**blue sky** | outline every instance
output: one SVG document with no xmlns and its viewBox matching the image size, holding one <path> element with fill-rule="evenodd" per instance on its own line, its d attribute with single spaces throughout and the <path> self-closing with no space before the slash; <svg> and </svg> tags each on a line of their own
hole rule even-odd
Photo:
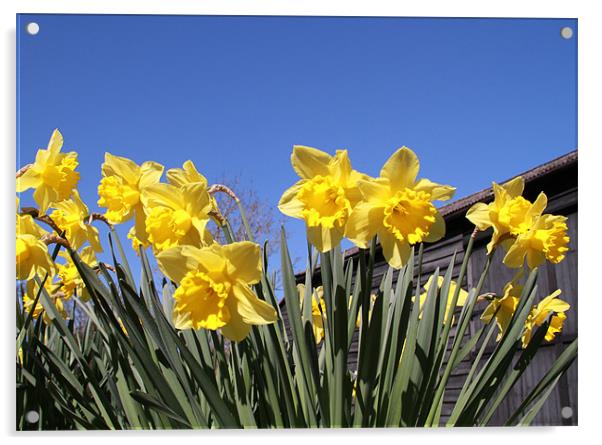
<svg viewBox="0 0 602 445">
<path fill-rule="evenodd" d="M 98 211 L 96 191 L 105 150 L 141 162 L 152 159 L 171 168 L 190 158 L 211 181 L 231 172 L 251 181 L 262 199 L 275 207 L 282 192 L 298 179 L 289 164 L 293 144 L 310 145 L 332 153 L 338 148 L 348 148 L 354 168 L 374 176 L 389 156 L 403 144 L 413 149 L 422 161 L 421 177 L 457 186 L 457 199 L 577 148 L 577 21 L 572 19 L 475 19 L 156 16 L 22 15 L 17 18 L 18 52 L 18 167 L 33 160 L 37 148 L 45 147 L 53 128 L 59 127 L 65 138 L 65 149 L 79 152 L 81 178 L 79 192 L 92 210 Z M 303 222 L 287 219 L 292 255 L 301 257 L 306 253 Z M 41 31 L 33 37 L 25 33 L 25 25 L 35 20 Z M 575 34 L 569 41 L 560 37 L 560 28 L 571 26 Z"/>
</svg>

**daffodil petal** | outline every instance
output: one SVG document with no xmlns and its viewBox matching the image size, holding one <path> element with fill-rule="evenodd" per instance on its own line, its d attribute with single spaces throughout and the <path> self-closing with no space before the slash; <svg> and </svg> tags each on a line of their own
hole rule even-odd
<svg viewBox="0 0 602 445">
<path fill-rule="evenodd" d="M 234 279 L 237 279 L 249 284 L 254 284 L 260 281 L 261 277 L 262 265 L 261 251 L 259 245 L 255 243 L 247 241 L 243 241 L 222 246 L 221 251 L 223 255 L 227 260 L 227 269 L 228 275 Z"/>
<path fill-rule="evenodd" d="M 333 176 L 336 182 L 345 185 L 350 177 L 352 169 L 347 150 L 337 150 L 336 155 L 332 159 L 329 165 L 330 174 Z"/>
<path fill-rule="evenodd" d="M 492 222 L 490 218 L 489 205 L 480 202 L 473 205 L 468 211 L 465 217 L 478 228 L 478 230 L 482 231 L 492 226 Z"/>
<path fill-rule="evenodd" d="M 411 246 L 406 242 L 399 241 L 395 236 L 386 230 L 380 230 L 378 233 L 378 237 L 380 241 L 385 259 L 390 266 L 397 269 L 401 268 L 407 261 L 411 252 Z"/>
<path fill-rule="evenodd" d="M 294 170 L 302 179 L 309 179 L 317 175 L 325 176 L 329 175 L 329 164 L 332 158 L 330 155 L 320 150 L 310 147 L 298 145 L 294 145 L 291 157 L 291 162 Z"/>
<path fill-rule="evenodd" d="M 532 249 L 527 249 L 527 264 L 530 269 L 533 269 L 540 266 L 545 263 L 545 256 L 543 252 L 534 250 Z"/>
<path fill-rule="evenodd" d="M 53 189 L 48 186 L 44 184 L 40 184 L 33 193 L 33 197 L 35 201 L 38 205 L 40 214 L 42 215 L 46 214 L 51 205 L 56 199 L 56 193 Z"/>
<path fill-rule="evenodd" d="M 172 315 L 172 321 L 175 328 L 180 330 L 191 329 L 193 328 L 193 324 L 190 318 L 190 312 L 181 312 L 174 308 Z"/>
<path fill-rule="evenodd" d="M 416 184 L 412 187 L 416 191 L 423 191 L 430 194 L 432 200 L 436 200 L 445 201 L 451 199 L 456 191 L 455 187 L 447 185 L 441 185 L 433 182 L 425 178 L 422 178 L 416 182 Z"/>
<path fill-rule="evenodd" d="M 390 180 L 391 189 L 396 191 L 413 185 L 419 172 L 419 160 L 412 150 L 404 146 L 399 149 L 387 160 L 382 169 L 380 175 Z"/>
<path fill-rule="evenodd" d="M 143 188 L 141 195 L 141 200 L 145 207 L 151 208 L 153 207 L 160 206 L 167 207 L 173 210 L 182 209 L 186 208 L 182 189 L 166 183 L 157 183 Z"/>
<path fill-rule="evenodd" d="M 358 186 L 364 200 L 373 203 L 382 203 L 390 197 L 392 193 L 389 185 L 390 181 L 386 178 L 377 178 L 373 179 L 360 179 L 358 182 Z"/>
<path fill-rule="evenodd" d="M 238 342 L 244 340 L 248 335 L 252 326 L 244 322 L 241 315 L 238 312 L 238 304 L 236 299 L 229 299 L 226 303 L 230 311 L 230 320 L 226 325 L 221 327 L 221 333 L 227 338 L 232 341 Z"/>
<path fill-rule="evenodd" d="M 331 228 L 320 226 L 307 226 L 307 240 L 313 245 L 322 253 L 329 251 L 338 244 L 339 244 L 343 237 L 343 232 L 339 229 L 335 227 Z"/>
<path fill-rule="evenodd" d="M 509 249 L 504 258 L 503 263 L 507 266 L 511 268 L 519 268 L 523 266 L 524 260 L 526 253 L 526 249 L 523 243 L 518 240 L 516 240 Z"/>
<path fill-rule="evenodd" d="M 168 181 L 172 184 L 176 186 L 181 187 L 187 184 L 194 183 L 200 183 L 207 187 L 207 179 L 203 175 L 199 173 L 194 164 L 190 159 L 184 162 L 182 169 L 177 168 L 173 169 L 169 169 L 166 174 Z"/>
<path fill-rule="evenodd" d="M 535 202 L 534 202 L 525 216 L 525 219 L 535 218 L 540 216 L 546 208 L 547 204 L 547 196 L 542 191 L 538 196 Z"/>
<path fill-rule="evenodd" d="M 113 155 L 107 152 L 105 155 L 105 160 L 102 166 L 102 172 L 104 176 L 117 176 L 123 178 L 129 185 L 137 186 L 140 173 L 140 168 L 136 163 L 129 159 L 122 157 Z"/>
<path fill-rule="evenodd" d="M 42 180 L 38 172 L 31 168 L 28 170 L 18 178 L 16 180 L 16 192 L 18 193 L 23 192 L 31 188 L 37 188 L 41 184 Z"/>
<path fill-rule="evenodd" d="M 362 201 L 355 206 L 347 222 L 345 229 L 345 236 L 360 248 L 367 248 L 369 243 L 376 234 L 378 229 L 382 225 L 383 213 L 382 207 L 376 207 L 368 202 Z"/>
<path fill-rule="evenodd" d="M 156 255 L 157 262 L 162 272 L 174 282 L 179 283 L 187 272 L 193 270 L 200 270 L 206 272 L 215 272 L 220 273 L 225 270 L 226 265 L 224 259 L 214 252 L 207 248 L 201 249 L 191 246 L 186 245 L 173 247 L 165 250 Z"/>
<path fill-rule="evenodd" d="M 161 164 L 151 161 L 145 161 L 140 167 L 140 176 L 138 184 L 139 189 L 142 189 L 152 184 L 158 183 L 163 172 L 164 168 Z"/>
<path fill-rule="evenodd" d="M 256 325 L 270 324 L 277 320 L 277 312 L 271 305 L 264 301 L 259 299 L 251 289 L 245 284 L 238 282 L 233 287 L 233 294 L 237 301 L 237 311 L 245 323 Z"/>
<path fill-rule="evenodd" d="M 297 195 L 302 188 L 306 181 L 307 180 L 300 180 L 295 184 L 291 187 L 285 191 L 280 199 L 278 206 L 279 210 L 285 215 L 297 218 L 301 218 L 304 205 L 301 201 L 297 199 Z"/>
<path fill-rule="evenodd" d="M 425 242 L 434 242 L 439 240 L 445 236 L 445 232 L 446 228 L 445 221 L 441 214 L 437 211 L 434 216 L 435 216 L 435 221 L 429 229 L 429 234 L 422 240 Z"/>
<path fill-rule="evenodd" d="M 501 186 L 506 190 L 506 192 L 513 198 L 522 195 L 524 188 L 524 178 L 521 176 L 517 176 L 519 177 L 514 178 Z"/>
</svg>

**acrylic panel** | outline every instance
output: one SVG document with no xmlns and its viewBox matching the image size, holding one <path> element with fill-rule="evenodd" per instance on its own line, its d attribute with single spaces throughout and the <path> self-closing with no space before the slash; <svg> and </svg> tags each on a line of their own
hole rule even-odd
<svg viewBox="0 0 602 445">
<path fill-rule="evenodd" d="M 21 14 L 17 16 L 16 430 L 77 430 L 249 428 L 284 428 L 577 425 L 577 19 L 244 16 L 200 16 Z"/>
</svg>

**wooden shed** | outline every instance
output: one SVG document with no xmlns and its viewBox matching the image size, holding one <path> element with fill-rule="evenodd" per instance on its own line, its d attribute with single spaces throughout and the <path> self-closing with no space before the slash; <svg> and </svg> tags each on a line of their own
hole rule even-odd
<svg viewBox="0 0 602 445">
<path fill-rule="evenodd" d="M 546 371 L 563 348 L 576 338 L 578 321 L 577 256 L 578 239 L 577 234 L 577 150 L 520 174 L 526 181 L 524 196 L 532 202 L 542 190 L 548 197 L 547 213 L 560 214 L 568 217 L 568 223 L 570 240 L 569 250 L 564 261 L 557 265 L 546 264 L 540 268 L 538 280 L 538 300 L 558 289 L 562 290 L 561 298 L 571 304 L 563 331 L 553 342 L 546 344 L 538 353 L 534 361 L 522 376 L 490 422 L 493 425 L 502 425 L 516 406 L 533 387 L 540 376 Z M 474 227 L 465 217 L 466 212 L 475 202 L 490 202 L 493 198 L 492 188 L 488 188 L 444 206 L 439 209 L 446 222 L 446 236 L 436 243 L 425 245 L 423 261 L 423 283 L 437 268 L 446 269 L 454 252 L 456 252 L 454 277 L 458 277 L 465 250 Z M 576 425 L 578 417 L 577 400 L 577 362 L 575 362 L 559 382 L 533 423 L 535 425 Z M 478 234 L 463 287 L 468 288 L 475 286 L 486 259 L 486 245 L 491 235 L 489 231 Z M 501 293 L 505 283 L 511 280 L 515 272 L 502 264 L 503 252 L 499 251 L 495 253 L 489 276 L 484 285 L 483 291 Z M 442 415 L 443 419 L 449 414 L 453 403 L 460 389 L 474 357 L 469 356 L 454 372 L 446 389 Z M 388 267 L 378 247 L 372 288 L 377 289 Z M 469 329 L 468 336 L 477 331 L 482 324 L 478 317 L 487 303 L 480 303 L 475 309 L 475 315 Z M 357 358 L 357 330 L 349 354 L 349 361 L 352 368 Z M 358 252 L 357 247 L 345 251 L 346 257 L 355 257 Z M 282 314 L 287 327 L 288 323 L 285 307 L 282 301 Z M 304 282 L 304 273 L 297 276 L 299 282 Z M 513 178 L 498 178 L 498 184 Z M 489 353 L 494 349 L 492 343 Z"/>
</svg>

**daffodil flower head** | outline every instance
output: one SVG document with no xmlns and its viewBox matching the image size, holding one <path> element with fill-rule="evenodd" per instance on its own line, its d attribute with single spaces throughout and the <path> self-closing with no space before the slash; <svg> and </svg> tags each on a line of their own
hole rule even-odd
<svg viewBox="0 0 602 445">
<path fill-rule="evenodd" d="M 281 198 L 278 207 L 282 213 L 295 218 L 303 219 L 306 224 L 308 240 L 321 252 L 329 251 L 339 243 L 343 237 L 347 221 L 352 210 L 361 197 L 358 187 L 358 181 L 366 176 L 352 169 L 349 159 L 347 150 L 337 150 L 335 157 L 314 148 L 302 146 L 294 146 L 291 159 L 292 166 L 301 179 L 284 193 Z"/>
<path fill-rule="evenodd" d="M 219 329 L 224 336 L 233 341 L 242 341 L 248 334 L 252 326 L 273 323 L 277 318 L 275 309 L 265 301 L 259 299 L 249 286 L 258 283 L 261 277 L 261 260 L 260 249 L 257 244 L 244 241 L 221 246 L 217 244 L 201 248 L 186 245 L 174 247 L 163 251 L 157 255 L 157 261 L 164 274 L 178 285 L 174 295 L 174 324 L 177 329 L 198 329 L 203 328 L 213 330 Z"/>
<path fill-rule="evenodd" d="M 62 264 L 57 264 L 57 273 L 59 280 L 60 289 L 64 294 L 63 299 L 68 300 L 76 293 L 81 300 L 85 302 L 89 300 L 90 296 L 78 271 L 70 255 L 64 251 L 62 251 L 58 254 L 66 260 L 66 262 Z M 94 269 L 98 264 L 94 251 L 90 246 L 86 246 L 79 254 L 81 260 L 90 267 Z"/>
<path fill-rule="evenodd" d="M 179 187 L 169 184 L 159 183 L 148 187 L 143 191 L 142 198 L 147 214 L 145 223 L 148 242 L 152 245 L 155 251 L 159 252 L 178 245 L 190 245 L 199 247 L 211 244 L 213 240 L 207 228 L 211 206 L 210 198 L 205 185 L 200 183 L 196 183 Z"/>
<path fill-rule="evenodd" d="M 61 153 L 63 137 L 57 128 L 52 133 L 47 149 L 38 149 L 35 161 L 21 176 L 17 178 L 16 191 L 22 192 L 32 188 L 35 189 L 33 197 L 39 208 L 40 214 L 45 214 L 52 204 L 69 198 L 76 187 L 79 180 L 79 173 L 74 170 L 78 167 L 77 152 Z"/>
<path fill-rule="evenodd" d="M 557 334 L 561 332 L 566 318 L 565 312 L 570 309 L 570 305 L 557 297 L 561 294 L 561 290 L 557 290 L 542 300 L 535 306 L 534 306 L 529 314 L 525 323 L 525 329 L 522 338 L 522 342 L 523 348 L 526 348 L 530 341 L 534 330 L 543 324 L 549 315 L 552 314 L 549 325 L 544 338 L 548 342 L 553 340 Z"/>
<path fill-rule="evenodd" d="M 130 159 L 105 153 L 105 160 L 102 166 L 102 178 L 98 190 L 99 197 L 98 205 L 107 209 L 105 215 L 108 221 L 113 224 L 118 224 L 134 218 L 137 236 L 142 240 L 146 235 L 146 230 L 144 225 L 145 215 L 141 199 L 141 193 L 147 187 L 159 182 L 164 169 L 163 165 L 150 161 L 144 162 L 140 167 Z"/>
<path fill-rule="evenodd" d="M 498 334 L 496 340 L 499 342 L 503 337 L 517 308 L 523 286 L 518 282 L 523 274 L 522 270 L 515 275 L 511 281 L 504 286 L 503 295 L 498 298 L 493 298 L 482 314 L 480 318 L 484 323 L 489 323 L 494 316 L 498 329 Z"/>
<path fill-rule="evenodd" d="M 554 264 L 557 264 L 562 261 L 569 250 L 569 246 L 570 239 L 567 234 L 568 228 L 566 222 L 567 218 L 563 216 L 544 214 L 537 218 L 529 229 L 519 234 L 514 242 L 510 247 L 504 259 L 504 264 L 510 267 L 515 268 L 522 267 L 526 259 L 529 268 L 534 268 L 539 266 L 547 260 Z"/>
<path fill-rule="evenodd" d="M 88 208 L 81 199 L 77 190 L 73 190 L 72 199 L 64 200 L 53 205 L 55 209 L 50 216 L 51 218 L 61 230 L 65 231 L 65 236 L 73 249 L 79 249 L 85 242 L 89 242 L 93 249 L 98 252 L 102 252 L 97 229 L 91 225 L 87 224 L 86 220 L 89 214 Z"/>
<path fill-rule="evenodd" d="M 427 179 L 416 180 L 419 170 L 419 161 L 414 152 L 406 147 L 401 147 L 389 158 L 381 170 L 380 177 L 375 179 L 365 178 L 358 181 L 362 199 L 353 209 L 346 227 L 346 236 L 359 247 L 366 248 L 373 237 L 377 235 L 380 241 L 385 258 L 390 266 L 400 269 L 407 261 L 413 244 L 423 242 L 434 242 L 443 237 L 445 232 L 445 223 L 432 201 L 439 200 L 444 201 L 450 199 L 455 191 L 455 187 L 433 183 Z"/>
<path fill-rule="evenodd" d="M 54 263 L 49 254 L 47 246 L 41 238 L 48 233 L 38 225 L 30 215 L 17 215 L 16 254 L 16 278 L 19 280 L 32 280 L 35 275 L 44 276 L 45 272 L 52 273 L 55 269 Z"/>
<path fill-rule="evenodd" d="M 492 183 L 494 199 L 490 204 L 476 203 L 468 210 L 466 217 L 480 230 L 486 230 L 491 227 L 493 228 L 493 236 L 487 247 L 488 253 L 492 251 L 494 247 L 505 242 L 508 246 L 513 239 L 529 230 L 541 215 L 547 205 L 547 198 L 544 193 L 540 193 L 535 202 L 531 203 L 521 196 L 524 190 L 524 179 L 520 176 L 502 185 Z"/>
</svg>

